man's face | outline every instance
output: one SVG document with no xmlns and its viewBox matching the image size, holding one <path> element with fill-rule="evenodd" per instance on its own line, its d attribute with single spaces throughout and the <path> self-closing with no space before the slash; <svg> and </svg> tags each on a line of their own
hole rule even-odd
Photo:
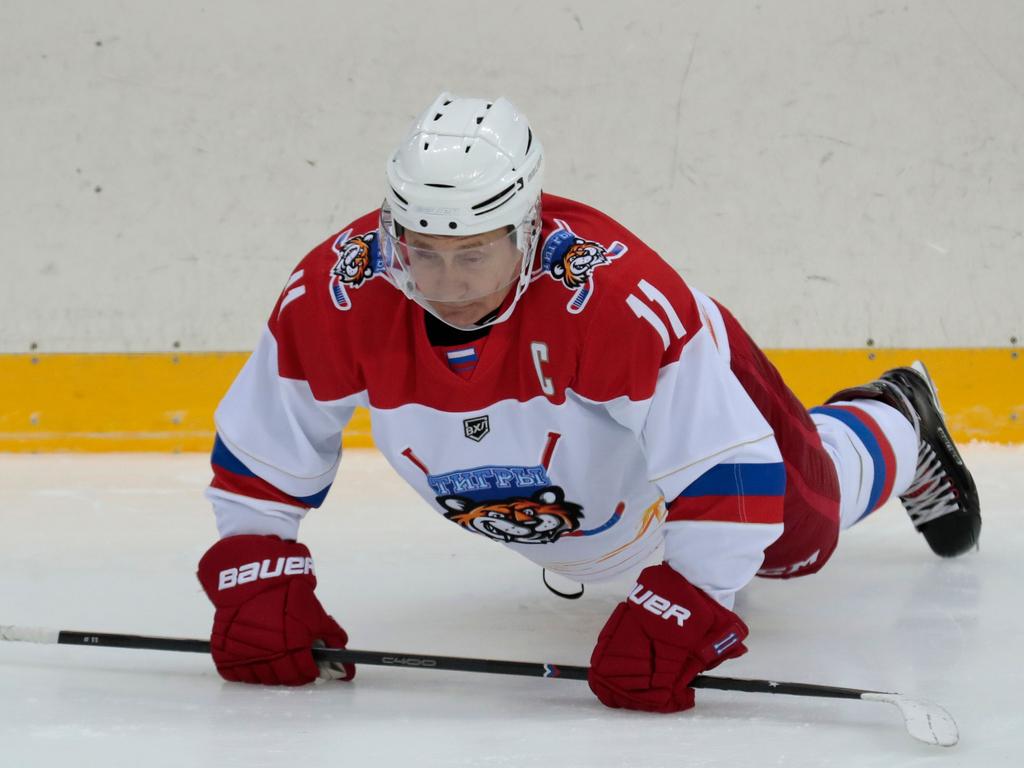
<svg viewBox="0 0 1024 768">
<path fill-rule="evenodd" d="M 477 235 L 465 236 L 438 236 L 406 231 L 403 255 L 417 288 L 441 318 L 454 325 L 468 327 L 500 306 L 511 286 L 517 282 L 522 263 L 522 255 L 515 245 L 514 236 L 505 227 Z"/>
</svg>

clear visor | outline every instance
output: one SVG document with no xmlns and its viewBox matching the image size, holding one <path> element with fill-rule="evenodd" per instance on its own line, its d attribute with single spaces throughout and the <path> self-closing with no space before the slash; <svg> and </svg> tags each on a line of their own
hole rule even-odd
<svg viewBox="0 0 1024 768">
<path fill-rule="evenodd" d="M 383 263 L 394 283 L 412 298 L 434 303 L 454 304 L 469 303 L 496 296 L 500 299 L 512 285 L 519 281 L 524 267 L 524 253 L 519 249 L 517 231 L 513 227 L 470 236 L 433 236 L 406 230 L 397 235 L 394 226 L 381 226 Z"/>
</svg>

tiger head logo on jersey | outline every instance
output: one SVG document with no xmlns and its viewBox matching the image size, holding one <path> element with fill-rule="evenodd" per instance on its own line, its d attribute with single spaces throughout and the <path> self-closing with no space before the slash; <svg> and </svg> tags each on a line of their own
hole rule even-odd
<svg viewBox="0 0 1024 768">
<path fill-rule="evenodd" d="M 542 249 L 542 260 L 544 271 L 574 293 L 566 308 L 570 313 L 577 314 L 583 310 L 594 291 L 593 273 L 598 267 L 606 265 L 625 254 L 629 248 L 617 240 L 607 247 L 597 242 L 580 237 L 570 229 L 566 222 L 556 219 L 556 228 L 547 238 Z"/>
<path fill-rule="evenodd" d="M 547 470 L 562 434 L 549 431 L 541 456 L 541 463 L 533 465 L 495 464 L 460 469 L 434 474 L 409 446 L 400 453 L 423 473 L 445 517 L 464 529 L 503 543 L 550 544 L 562 537 L 586 536 L 589 532 L 579 530 L 584 508 L 579 504 L 566 500 L 564 490 L 552 482 Z"/>
<path fill-rule="evenodd" d="M 579 528 L 583 510 L 580 505 L 565 501 L 563 490 L 556 486 L 547 486 L 528 498 L 523 497 L 494 501 L 477 502 L 460 495 L 437 496 L 437 500 L 445 510 L 445 517 L 467 529 L 504 543 L 542 544 L 555 542 L 560 537 Z"/>
<path fill-rule="evenodd" d="M 550 270 L 552 274 L 563 282 L 566 287 L 575 290 L 583 285 L 597 267 L 611 262 L 607 256 L 605 249 L 596 243 L 578 239 L 566 250 L 560 261 L 553 263 Z"/>
<path fill-rule="evenodd" d="M 341 310 L 348 310 L 352 304 L 346 290 L 358 288 L 377 275 L 380 271 L 379 257 L 376 230 L 352 238 L 350 229 L 342 233 L 335 241 L 332 248 L 338 259 L 331 271 L 331 296 L 336 307 Z"/>
</svg>

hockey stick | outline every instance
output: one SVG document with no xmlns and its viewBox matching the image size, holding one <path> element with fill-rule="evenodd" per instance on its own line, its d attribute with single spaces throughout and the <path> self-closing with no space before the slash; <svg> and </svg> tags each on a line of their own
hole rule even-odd
<svg viewBox="0 0 1024 768">
<path fill-rule="evenodd" d="M 942 707 L 898 694 L 822 685 L 699 675 L 690 684 L 694 688 L 873 701 L 893 704 L 899 709 L 911 736 L 925 743 L 942 746 L 954 746 L 959 738 L 956 722 Z M 351 663 L 384 666 L 392 666 L 579 680 L 587 680 L 588 667 L 539 663 L 345 649 L 314 648 L 312 653 L 319 664 Z M 10 641 L 204 653 L 210 653 L 210 644 L 207 640 L 71 631 L 0 625 L 0 640 Z"/>
</svg>

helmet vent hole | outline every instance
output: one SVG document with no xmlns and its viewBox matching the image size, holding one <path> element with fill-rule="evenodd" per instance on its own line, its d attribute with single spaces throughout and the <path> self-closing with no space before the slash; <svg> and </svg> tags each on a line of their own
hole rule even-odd
<svg viewBox="0 0 1024 768">
<path fill-rule="evenodd" d="M 439 113 L 436 113 L 433 119 L 433 121 L 437 121 L 438 120 L 442 117 L 442 113 L 441 112 L 437 112 Z"/>
<path fill-rule="evenodd" d="M 488 109 L 489 110 L 492 106 L 491 102 L 486 105 L 486 109 Z"/>
<path fill-rule="evenodd" d="M 448 225 L 450 229 L 454 230 L 457 229 L 457 222 L 454 221 L 450 221 Z"/>
<path fill-rule="evenodd" d="M 451 104 L 452 102 L 450 99 L 449 100 L 445 100 L 443 103 L 443 106 L 447 106 Z"/>
<path fill-rule="evenodd" d="M 437 188 L 448 189 L 453 189 L 454 185 L 449 184 L 437 183 L 425 183 L 425 187 L 426 186 Z"/>
<path fill-rule="evenodd" d="M 427 220 L 421 219 L 419 222 L 420 226 L 426 228 L 428 224 Z"/>
<path fill-rule="evenodd" d="M 480 116 L 476 118 L 476 123 L 477 125 L 481 124 L 484 118 L 483 116 Z"/>
<path fill-rule="evenodd" d="M 528 153 L 530 148 L 532 144 L 532 130 L 528 128 L 528 141 L 526 149 L 526 153 Z"/>
<path fill-rule="evenodd" d="M 465 149 L 465 153 L 467 153 L 470 151 L 471 147 L 471 145 L 467 145 Z"/>
<path fill-rule="evenodd" d="M 423 149 L 423 150 L 427 150 L 429 147 L 429 142 L 424 142 Z"/>
</svg>

